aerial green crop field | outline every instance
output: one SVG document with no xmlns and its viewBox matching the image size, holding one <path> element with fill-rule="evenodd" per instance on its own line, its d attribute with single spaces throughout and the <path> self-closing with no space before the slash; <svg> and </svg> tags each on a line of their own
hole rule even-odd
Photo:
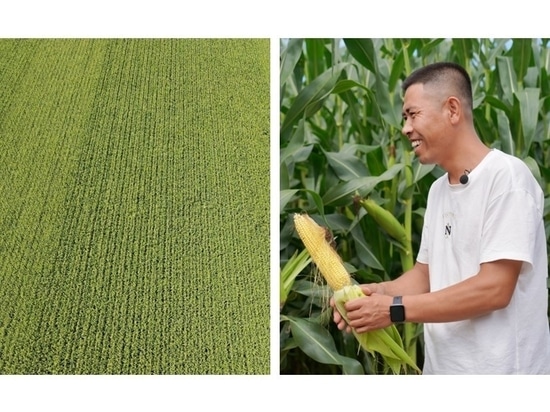
<svg viewBox="0 0 550 412">
<path fill-rule="evenodd" d="M 269 374 L 269 296 L 269 39 L 0 39 L 0 374 Z"/>
</svg>

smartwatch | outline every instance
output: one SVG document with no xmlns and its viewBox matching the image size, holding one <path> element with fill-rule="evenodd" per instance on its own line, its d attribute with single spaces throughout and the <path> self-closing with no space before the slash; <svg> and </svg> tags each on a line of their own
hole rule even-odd
<svg viewBox="0 0 550 412">
<path fill-rule="evenodd" d="M 394 323 L 401 323 L 405 321 L 405 309 L 402 302 L 402 296 L 396 296 L 393 298 L 393 302 L 390 308 L 390 320 Z"/>
</svg>

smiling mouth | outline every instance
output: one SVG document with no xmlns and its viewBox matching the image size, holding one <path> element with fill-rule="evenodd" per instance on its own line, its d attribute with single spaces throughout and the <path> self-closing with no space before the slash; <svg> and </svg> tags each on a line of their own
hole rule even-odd
<svg viewBox="0 0 550 412">
<path fill-rule="evenodd" d="M 411 142 L 412 148 L 415 149 L 419 147 L 422 143 L 420 140 L 415 140 Z"/>
</svg>

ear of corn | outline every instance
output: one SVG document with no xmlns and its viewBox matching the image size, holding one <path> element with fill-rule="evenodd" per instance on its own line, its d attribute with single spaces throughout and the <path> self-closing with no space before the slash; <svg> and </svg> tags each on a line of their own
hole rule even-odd
<svg viewBox="0 0 550 412">
<path fill-rule="evenodd" d="M 351 285 L 351 277 L 345 268 L 340 257 L 327 240 L 327 234 L 326 229 L 320 226 L 310 217 L 304 214 L 296 214 L 294 218 L 295 227 L 311 257 L 332 290 L 338 290 L 348 285 Z"/>
<path fill-rule="evenodd" d="M 353 330 L 354 335 L 361 347 L 373 355 L 376 351 L 381 355 L 394 374 L 399 374 L 406 364 L 419 374 L 420 370 L 404 349 L 401 337 L 395 325 L 389 327 L 364 333 L 358 333 Z M 358 285 L 350 285 L 334 292 L 333 296 L 337 309 L 344 319 L 348 322 L 347 313 L 344 306 L 347 301 L 365 296 L 361 289 Z"/>
<path fill-rule="evenodd" d="M 371 199 L 364 199 L 359 202 L 364 208 L 373 218 L 388 234 L 401 243 L 401 245 L 405 246 L 409 243 L 405 229 L 392 213 L 388 211 Z"/>
<path fill-rule="evenodd" d="M 348 321 L 344 305 L 349 300 L 365 296 L 359 286 L 352 283 L 351 277 L 345 268 L 340 257 L 327 240 L 326 229 L 320 226 L 306 214 L 294 214 L 295 227 L 313 261 L 318 267 L 321 273 L 334 293 L 333 297 L 337 309 L 346 321 Z M 417 372 L 421 372 L 403 348 L 403 342 L 394 324 L 386 328 L 364 333 L 353 332 L 361 347 L 370 353 L 378 352 L 384 359 L 386 363 L 391 369 L 393 373 L 398 374 L 408 365 Z"/>
</svg>

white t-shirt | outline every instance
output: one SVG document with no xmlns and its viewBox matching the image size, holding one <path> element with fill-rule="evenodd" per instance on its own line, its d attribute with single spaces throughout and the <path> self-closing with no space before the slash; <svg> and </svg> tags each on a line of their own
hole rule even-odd
<svg viewBox="0 0 550 412">
<path fill-rule="evenodd" d="M 429 193 L 421 244 L 417 260 L 429 265 L 430 285 L 431 291 L 436 291 L 471 277 L 479 272 L 481 263 L 504 259 L 524 261 L 511 301 L 507 307 L 474 319 L 444 323 L 428 323 L 424 325 L 425 355 L 424 374 L 550 374 L 550 336 L 547 312 L 548 302 L 547 279 L 548 274 L 546 240 L 543 220 L 544 194 L 528 168 L 521 160 L 497 150 L 492 150 L 470 174 L 468 184 L 451 185 L 446 174 L 434 182 Z"/>
</svg>

